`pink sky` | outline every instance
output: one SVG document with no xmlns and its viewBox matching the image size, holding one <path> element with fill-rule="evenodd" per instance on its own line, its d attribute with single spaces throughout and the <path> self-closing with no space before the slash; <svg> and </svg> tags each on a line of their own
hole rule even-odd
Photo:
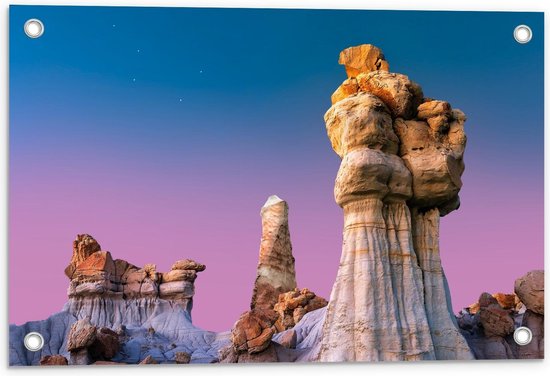
<svg viewBox="0 0 550 376">
<path fill-rule="evenodd" d="M 312 186 L 323 176 L 287 176 L 293 184 L 278 183 L 271 178 L 259 179 L 256 186 L 251 186 L 250 195 L 243 191 L 238 176 L 226 179 L 223 187 L 214 186 L 206 174 L 199 173 L 190 181 L 158 172 L 146 180 L 130 168 L 125 174 L 109 173 L 101 178 L 111 181 L 107 187 L 100 179 L 90 179 L 85 170 L 73 169 L 71 180 L 41 179 L 39 172 L 25 176 L 16 175 L 17 186 L 11 192 L 10 245 L 10 322 L 20 324 L 29 320 L 43 319 L 60 309 L 65 302 L 68 282 L 62 271 L 71 257 L 71 243 L 77 233 L 89 232 L 116 258 L 123 258 L 137 265 L 156 263 L 159 270 L 167 272 L 174 261 L 184 258 L 192 258 L 207 265 L 207 269 L 197 278 L 193 316 L 195 325 L 215 331 L 228 330 L 241 313 L 247 310 L 255 277 L 261 230 L 259 210 L 269 194 L 277 194 L 288 201 L 290 208 L 290 227 L 299 286 L 307 287 L 328 299 L 337 269 L 341 248 L 342 215 L 332 198 L 332 178 L 328 172 L 324 186 Z M 510 186 L 502 187 L 494 177 L 466 177 L 462 197 L 462 207 L 441 220 L 441 255 L 452 293 L 454 311 L 475 301 L 481 292 L 513 292 L 513 280 L 532 269 L 541 268 L 543 264 L 543 244 L 542 189 L 535 187 L 523 191 L 521 203 L 510 198 L 522 182 L 511 182 Z M 195 186 L 202 186 L 199 199 L 193 195 Z M 263 184 L 275 187 L 261 194 Z M 60 172 L 53 168 L 48 171 L 49 177 Z M 338 162 L 336 157 L 333 166 L 335 172 Z M 502 195 L 503 188 L 510 192 Z"/>
</svg>

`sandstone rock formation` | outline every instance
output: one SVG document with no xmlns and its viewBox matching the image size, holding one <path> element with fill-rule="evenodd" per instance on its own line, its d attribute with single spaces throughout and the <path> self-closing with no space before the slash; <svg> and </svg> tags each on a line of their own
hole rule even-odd
<svg viewBox="0 0 550 376">
<path fill-rule="evenodd" d="M 464 168 L 462 157 L 466 140 L 463 129 L 465 117 L 460 111 L 451 109 L 449 103 L 425 98 L 420 86 L 401 74 L 388 72 L 388 65 L 380 50 L 370 45 L 346 48 L 340 55 L 340 63 L 345 65 L 348 78 L 332 96 L 333 105 L 325 115 L 327 133 L 334 150 L 342 159 L 336 179 L 334 192 L 336 201 L 344 210 L 344 238 L 340 266 L 327 309 L 319 357 L 321 361 L 419 360 L 424 359 L 472 359 L 473 355 L 459 331 L 451 308 L 447 284 L 439 256 L 439 216 L 458 208 L 458 192 L 462 184 L 460 178 Z"/>
<path fill-rule="evenodd" d="M 288 204 L 275 195 L 269 197 L 261 211 L 262 221 L 262 237 L 260 249 L 257 276 L 254 287 L 250 311 L 243 313 L 232 329 L 231 345 L 220 352 L 220 362 L 227 363 L 271 362 L 280 361 L 295 361 L 299 354 L 289 351 L 298 345 L 297 337 L 284 331 L 294 326 L 308 313 L 321 308 L 327 304 L 326 300 L 317 296 L 307 289 L 300 290 L 296 288 L 296 282 L 294 262 L 288 226 Z M 284 332 L 276 343 L 272 339 L 277 332 Z"/>
<path fill-rule="evenodd" d="M 519 297 L 514 294 L 508 294 L 498 293 L 491 295 L 487 293 L 482 294 L 477 302 L 462 310 L 458 316 L 458 323 L 464 336 L 477 359 L 542 359 L 544 355 L 544 315 L 533 312 L 526 307 L 530 306 L 539 308 L 544 306 L 544 276 L 542 271 L 532 271 L 515 281 L 516 292 L 520 291 L 525 301 L 520 301 Z M 533 335 L 532 341 L 526 345 L 518 345 L 513 338 L 513 331 L 520 326 L 528 327 Z"/>
<path fill-rule="evenodd" d="M 271 310 L 267 310 L 255 309 L 244 313 L 235 324 L 232 330 L 232 341 L 237 351 L 242 352 L 247 352 L 250 354 L 261 352 L 267 348 L 273 336 L 277 331 L 274 325 L 277 319 L 276 314 Z"/>
<path fill-rule="evenodd" d="M 124 260 L 112 259 L 110 252 L 102 250 L 97 242 L 89 235 L 78 235 L 73 246 L 73 257 L 70 264 L 65 270 L 70 279 L 69 294 L 69 309 L 74 313 L 91 309 L 93 314 L 93 306 L 103 304 L 105 299 L 112 301 L 135 299 L 144 299 L 148 301 L 158 298 L 172 302 L 178 305 L 190 315 L 194 293 L 194 283 L 198 272 L 205 271 L 205 266 L 192 260 L 179 260 L 172 266 L 172 270 L 166 273 L 157 272 L 155 264 L 147 264 L 141 268 L 131 264 Z"/>
<path fill-rule="evenodd" d="M 280 294 L 296 288 L 295 266 L 294 264 L 295 260 L 292 254 L 292 247 L 290 239 L 288 220 L 288 204 L 275 195 L 269 197 L 261 210 L 262 224 L 262 233 L 257 274 L 251 304 L 251 309 L 272 309 L 277 301 Z"/>
<path fill-rule="evenodd" d="M 184 259 L 175 262 L 170 271 L 165 273 L 159 272 L 153 263 L 140 268 L 124 260 L 113 259 L 108 251 L 102 250 L 98 242 L 91 235 L 77 235 L 74 242 L 72 259 L 65 272 L 70 280 L 68 292 L 69 299 L 62 311 L 45 320 L 26 323 L 20 326 L 10 325 L 10 365 L 38 364 L 43 357 L 59 354 L 69 359 L 71 364 L 89 364 L 93 362 L 111 360 L 120 363 L 136 364 L 150 355 L 157 363 L 175 363 L 176 352 L 190 353 L 192 363 L 208 363 L 216 360 L 218 351 L 230 342 L 229 333 L 215 333 L 196 328 L 190 320 L 194 293 L 194 283 L 198 273 L 205 270 L 205 266 L 192 260 Z M 45 340 L 45 347 L 37 352 L 29 352 L 23 345 L 23 338 L 30 331 L 40 332 Z M 85 335 L 89 329 L 90 338 Z"/>
<path fill-rule="evenodd" d="M 318 296 L 306 288 L 300 290 L 296 288 L 292 291 L 286 293 L 280 294 L 277 302 L 274 307 L 275 312 L 277 312 L 279 316 L 276 323 L 277 330 L 280 332 L 294 327 L 303 317 L 307 313 L 324 307 L 329 303 L 323 298 Z"/>
</svg>

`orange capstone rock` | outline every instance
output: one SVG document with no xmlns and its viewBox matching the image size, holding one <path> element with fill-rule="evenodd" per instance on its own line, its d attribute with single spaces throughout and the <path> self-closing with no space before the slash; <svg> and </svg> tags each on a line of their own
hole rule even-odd
<svg viewBox="0 0 550 376">
<path fill-rule="evenodd" d="M 379 70 L 389 71 L 389 65 L 382 52 L 379 48 L 370 44 L 364 44 L 347 48 L 340 52 L 339 60 L 338 63 L 345 66 L 348 77 L 355 77 L 361 73 L 366 73 Z"/>
</svg>

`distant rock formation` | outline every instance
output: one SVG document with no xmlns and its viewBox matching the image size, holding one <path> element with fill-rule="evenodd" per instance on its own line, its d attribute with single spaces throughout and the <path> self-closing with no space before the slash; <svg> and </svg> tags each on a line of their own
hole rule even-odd
<svg viewBox="0 0 550 376">
<path fill-rule="evenodd" d="M 20 326 L 10 324 L 10 365 L 40 364 L 39 362 L 59 362 L 59 358 L 45 358 L 54 355 L 62 355 L 72 364 L 86 364 L 109 361 L 120 363 L 137 364 L 150 355 L 157 363 L 172 363 L 176 361 L 176 353 L 188 353 L 192 363 L 217 361 L 219 349 L 229 344 L 229 333 L 215 333 L 196 328 L 190 320 L 195 290 L 194 285 L 198 273 L 205 270 L 205 266 L 192 260 L 184 259 L 175 262 L 170 271 L 163 273 L 158 271 L 153 263 L 140 268 L 124 260 L 113 259 L 110 252 L 103 250 L 97 241 L 90 235 L 82 234 L 73 243 L 73 255 L 64 273 L 69 277 L 68 301 L 62 311 L 42 321 L 29 322 Z M 23 345 L 23 338 L 30 331 L 41 332 L 46 344 L 42 350 L 35 352 L 27 351 Z"/>
<path fill-rule="evenodd" d="M 295 264 L 295 260 L 292 254 L 292 249 L 288 221 L 288 206 L 286 202 L 275 195 L 269 197 L 261 210 L 262 224 L 262 232 L 256 281 L 255 281 L 251 304 L 251 309 L 272 309 L 277 301 L 280 294 L 292 290 L 296 287 Z"/>
<path fill-rule="evenodd" d="M 380 49 L 371 45 L 361 45 L 341 51 L 339 63 L 345 65 L 348 78 L 332 96 L 332 106 L 325 115 L 327 132 L 334 150 L 342 159 L 335 183 L 335 200 L 344 210 L 344 239 L 340 266 L 327 309 L 319 357 L 320 361 L 357 361 L 447 359 L 473 359 L 473 355 L 458 329 L 450 304 L 450 298 L 439 255 L 439 217 L 459 207 L 458 193 L 462 184 L 460 177 L 464 169 L 462 158 L 466 140 L 463 129 L 465 115 L 458 110 L 452 110 L 448 103 L 425 98 L 420 86 L 401 74 L 388 72 L 389 66 Z"/>
<path fill-rule="evenodd" d="M 70 278 L 69 292 L 69 310 L 77 315 L 82 310 L 86 311 L 91 315 L 92 321 L 96 321 L 93 315 L 101 315 L 101 311 L 94 311 L 95 305 L 102 305 L 102 300 L 106 298 L 111 300 L 146 299 L 158 298 L 174 302 L 191 315 L 192 304 L 194 292 L 194 283 L 198 272 L 205 271 L 205 266 L 192 260 L 179 260 L 172 266 L 172 270 L 166 273 L 157 272 L 155 264 L 146 264 L 142 269 L 123 260 L 112 259 L 110 252 L 102 250 L 98 242 L 88 234 L 78 235 L 73 244 L 73 255 L 70 263 L 65 270 L 65 274 Z"/>
<path fill-rule="evenodd" d="M 492 295 L 488 293 L 482 293 L 478 301 L 461 311 L 457 317 L 460 328 L 477 359 L 544 359 L 544 272 L 536 269 L 517 279 L 515 283 L 515 294 L 509 294 L 497 293 Z M 514 330 L 521 326 L 529 328 L 532 333 L 532 339 L 530 343 L 525 345 L 518 345 L 513 338 Z"/>
</svg>

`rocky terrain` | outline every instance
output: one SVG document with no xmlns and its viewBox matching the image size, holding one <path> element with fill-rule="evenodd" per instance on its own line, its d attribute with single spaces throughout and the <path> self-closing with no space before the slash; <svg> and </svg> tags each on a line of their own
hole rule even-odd
<svg viewBox="0 0 550 376">
<path fill-rule="evenodd" d="M 333 186 L 335 201 L 343 209 L 344 221 L 342 252 L 338 272 L 328 301 L 306 288 L 298 286 L 288 221 L 289 205 L 277 196 L 270 196 L 261 210 L 262 230 L 256 279 L 252 287 L 250 309 L 237 317 L 231 331 L 216 333 L 194 327 L 191 316 L 197 276 L 206 266 L 189 259 L 176 260 L 170 271 L 160 273 L 152 263 L 139 268 L 124 260 L 115 259 L 90 235 L 78 235 L 73 244 L 73 254 L 65 273 L 69 279 L 68 301 L 62 311 L 42 321 L 10 326 L 10 365 L 48 365 L 196 363 L 247 363 L 251 362 L 445 360 L 540 358 L 544 357 L 544 272 L 534 270 L 516 281 L 514 294 L 481 294 L 478 302 L 454 315 L 447 281 L 441 264 L 439 240 L 440 217 L 459 209 L 466 141 L 464 113 L 444 101 L 425 97 L 421 87 L 403 74 L 390 72 L 388 62 L 380 49 L 371 45 L 361 45 L 342 50 L 339 61 L 349 77 L 332 94 L 332 105 L 325 114 L 326 130 L 333 149 L 342 160 Z M 32 330 L 41 333 L 45 340 L 45 348 L 36 352 L 25 350 L 23 337 Z M 517 346 L 513 340 L 513 331 L 520 326 L 530 327 L 534 339 L 528 346 Z"/>
<path fill-rule="evenodd" d="M 478 301 L 470 306 L 463 309 L 458 316 L 458 323 L 461 330 L 477 359 L 544 359 L 544 272 L 536 269 L 517 279 L 515 283 L 515 293 L 511 294 L 495 293 L 497 294 L 482 293 Z M 521 346 L 516 343 L 513 338 L 514 329 L 521 326 L 529 328 L 532 332 L 533 338 L 529 344 Z"/>
</svg>

